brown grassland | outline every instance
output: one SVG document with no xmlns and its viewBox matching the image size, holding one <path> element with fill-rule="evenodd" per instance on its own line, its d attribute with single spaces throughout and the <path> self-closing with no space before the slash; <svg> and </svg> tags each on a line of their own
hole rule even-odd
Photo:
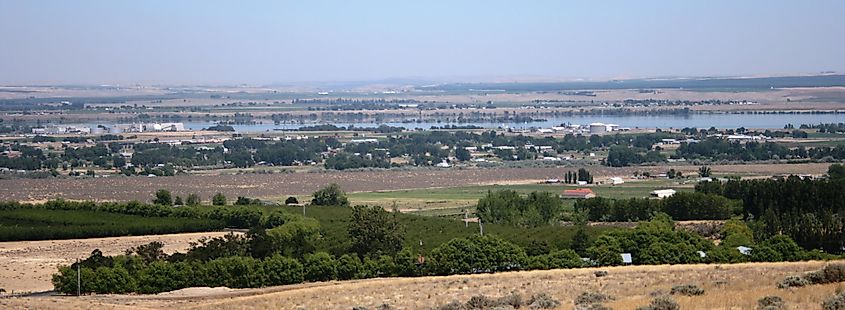
<svg viewBox="0 0 845 310">
<path fill-rule="evenodd" d="M 785 277 L 821 268 L 826 262 L 800 262 L 796 263 L 752 263 L 728 265 L 674 265 L 595 268 L 436 277 L 378 279 L 304 284 L 256 289 L 232 290 L 221 288 L 195 288 L 149 296 L 127 295 L 98 295 L 78 297 L 53 296 L 12 298 L 0 300 L 0 306 L 7 308 L 26 308 L 83 309 L 98 308 L 190 309 L 351 309 L 359 305 L 372 309 L 386 303 L 394 309 L 431 309 L 455 300 L 465 302 L 472 296 L 482 294 L 495 298 L 517 292 L 526 298 L 538 293 L 546 293 L 561 302 L 559 309 L 574 309 L 573 300 L 583 292 L 598 292 L 612 296 L 614 300 L 605 304 L 613 309 L 633 309 L 647 304 L 654 294 L 667 293 L 674 285 L 695 284 L 705 289 L 705 295 L 690 297 L 674 296 L 683 309 L 754 309 L 759 298 L 771 295 L 782 297 L 790 309 L 819 309 L 821 302 L 845 284 L 818 285 L 784 290 L 776 288 L 776 283 Z M 597 270 L 608 270 L 608 276 L 597 278 L 593 273 Z"/>
</svg>

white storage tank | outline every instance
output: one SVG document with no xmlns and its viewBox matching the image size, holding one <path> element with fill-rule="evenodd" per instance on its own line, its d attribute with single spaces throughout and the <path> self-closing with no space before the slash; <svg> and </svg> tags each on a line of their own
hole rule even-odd
<svg viewBox="0 0 845 310">
<path fill-rule="evenodd" d="M 607 125 L 606 125 L 602 123 L 591 123 L 589 126 L 589 132 L 592 134 L 596 134 L 605 133 L 607 130 Z"/>
</svg>

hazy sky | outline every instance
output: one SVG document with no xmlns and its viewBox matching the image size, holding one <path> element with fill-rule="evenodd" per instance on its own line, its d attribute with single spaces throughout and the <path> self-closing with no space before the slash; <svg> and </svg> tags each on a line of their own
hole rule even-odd
<svg viewBox="0 0 845 310">
<path fill-rule="evenodd" d="M 810 73 L 822 71 L 845 71 L 845 1 L 711 1 L 674 0 L 658 1 L 243 1 L 63 1 L 1 0 L 0 5 L 0 84 L 62 83 L 69 84 L 161 83 L 176 84 L 265 84 L 311 81 L 375 80 L 389 78 L 460 79 L 547 77 L 597 79 L 689 75 L 755 75 Z"/>
</svg>

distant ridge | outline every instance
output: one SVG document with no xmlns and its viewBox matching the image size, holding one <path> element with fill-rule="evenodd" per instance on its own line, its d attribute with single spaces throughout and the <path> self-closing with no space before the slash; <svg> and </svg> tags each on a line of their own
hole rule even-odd
<svg viewBox="0 0 845 310">
<path fill-rule="evenodd" d="M 417 87 L 417 89 L 424 90 L 451 91 L 468 91 L 472 90 L 483 91 L 555 91 L 559 90 L 610 89 L 664 89 L 671 88 L 680 89 L 745 90 L 759 90 L 775 88 L 820 87 L 845 86 L 845 75 L 837 74 L 827 74 L 825 75 L 795 76 L 765 77 L 699 78 L 694 77 L 686 78 L 636 79 L 601 81 L 544 82 L 521 83 L 517 82 L 509 83 L 451 83 Z"/>
</svg>

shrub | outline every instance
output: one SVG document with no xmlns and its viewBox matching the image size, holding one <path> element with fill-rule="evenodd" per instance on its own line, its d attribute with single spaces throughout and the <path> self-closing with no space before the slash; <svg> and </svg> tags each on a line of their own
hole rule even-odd
<svg viewBox="0 0 845 310">
<path fill-rule="evenodd" d="M 638 308 L 638 310 L 680 310 L 680 306 L 675 300 L 668 296 L 659 296 L 651 300 L 650 304 L 646 306 Z"/>
<path fill-rule="evenodd" d="M 463 310 L 465 309 L 464 304 L 461 303 L 455 300 L 451 302 L 446 304 L 439 307 L 438 310 Z"/>
<path fill-rule="evenodd" d="M 818 271 L 819 275 L 819 282 L 815 282 L 814 284 L 821 284 L 841 282 L 845 282 L 845 263 L 839 263 L 837 264 L 829 264 L 825 266 L 822 270 Z"/>
<path fill-rule="evenodd" d="M 802 287 L 810 284 L 807 280 L 799 276 L 788 276 L 776 285 L 779 288 L 784 289 L 792 287 Z"/>
<path fill-rule="evenodd" d="M 785 303 L 781 297 L 777 296 L 766 296 L 760 299 L 759 299 L 757 303 L 758 305 L 757 310 L 781 310 L 786 309 Z"/>
<path fill-rule="evenodd" d="M 814 284 L 824 284 L 841 282 L 845 282 L 845 264 L 841 263 L 836 263 L 834 264 L 828 264 L 820 270 L 806 273 L 801 276 L 790 276 L 778 283 L 778 288 L 799 287 Z"/>
<path fill-rule="evenodd" d="M 475 295 L 470 298 L 467 302 L 465 308 L 468 309 L 486 309 L 491 308 L 499 304 L 493 299 L 484 295 Z"/>
<path fill-rule="evenodd" d="M 530 309 L 554 309 L 560 305 L 559 301 L 544 293 L 540 293 L 531 297 L 528 303 Z"/>
<path fill-rule="evenodd" d="M 705 290 L 693 284 L 687 284 L 685 285 L 680 285 L 672 287 L 670 294 L 673 295 L 694 296 L 703 295 Z"/>
<path fill-rule="evenodd" d="M 509 306 L 515 308 L 520 308 L 523 304 L 522 296 L 516 293 L 510 293 L 512 294 L 501 297 L 497 299 L 497 304 L 500 306 Z"/>
<path fill-rule="evenodd" d="M 822 310 L 845 310 L 845 292 L 841 292 L 825 300 L 822 304 Z"/>
<path fill-rule="evenodd" d="M 608 275 L 608 272 L 604 270 L 597 270 L 599 271 L 595 271 L 594 274 L 597 277 L 604 277 Z"/>
<path fill-rule="evenodd" d="M 292 196 L 290 196 L 286 198 L 285 203 L 287 205 L 294 204 L 298 204 L 299 202 L 297 198 Z"/>
<path fill-rule="evenodd" d="M 585 305 L 601 303 L 612 300 L 612 297 L 601 293 L 591 292 L 584 292 L 578 296 L 574 301 L 575 305 Z"/>
</svg>

